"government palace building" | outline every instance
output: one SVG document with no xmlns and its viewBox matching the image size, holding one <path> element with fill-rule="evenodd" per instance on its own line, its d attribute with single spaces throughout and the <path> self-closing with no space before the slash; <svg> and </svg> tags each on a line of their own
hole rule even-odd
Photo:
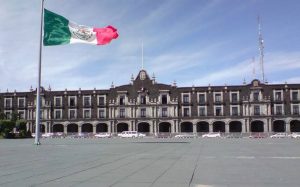
<svg viewBox="0 0 300 187">
<path fill-rule="evenodd" d="M 154 76 L 150 78 L 146 71 L 142 68 L 136 78 L 132 77 L 129 85 L 113 86 L 109 89 L 97 90 L 73 90 L 53 91 L 42 88 L 41 93 L 41 133 L 53 132 L 74 133 L 98 133 L 102 132 L 115 133 L 126 131 L 136 131 L 143 132 L 149 135 L 163 133 L 199 133 L 216 132 L 229 133 L 233 132 L 244 133 L 261 132 L 265 133 L 284 132 L 300 132 L 300 118 L 299 114 L 300 100 L 300 84 L 267 84 L 255 79 L 250 84 L 200 87 L 196 86 L 188 87 L 177 87 L 176 82 L 172 85 L 157 83 Z M 27 120 L 27 127 L 31 132 L 35 132 L 35 106 L 36 90 L 32 89 L 28 92 L 12 92 L 0 93 L 0 113 L 4 113 L 7 119 L 11 118 L 13 113 L 19 113 L 19 118 Z"/>
</svg>

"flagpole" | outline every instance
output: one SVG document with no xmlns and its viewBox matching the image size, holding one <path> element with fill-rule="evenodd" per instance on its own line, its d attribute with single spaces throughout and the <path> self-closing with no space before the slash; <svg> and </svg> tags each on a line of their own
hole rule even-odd
<svg viewBox="0 0 300 187">
<path fill-rule="evenodd" d="M 41 16 L 40 33 L 40 38 L 39 55 L 38 73 L 38 83 L 37 88 L 36 105 L 36 121 L 35 136 L 35 140 L 34 144 L 36 145 L 40 145 L 40 140 L 39 142 L 40 134 L 40 99 L 41 101 L 40 97 L 41 79 L 41 68 L 42 56 L 43 34 L 43 20 L 44 4 L 44 0 L 41 0 Z"/>
</svg>

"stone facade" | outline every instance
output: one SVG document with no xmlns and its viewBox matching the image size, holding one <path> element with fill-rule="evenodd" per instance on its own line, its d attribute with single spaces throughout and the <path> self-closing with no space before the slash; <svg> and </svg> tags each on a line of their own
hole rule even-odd
<svg viewBox="0 0 300 187">
<path fill-rule="evenodd" d="M 131 84 L 115 87 L 105 90 L 91 90 L 61 91 L 41 90 L 42 106 L 41 132 L 55 132 L 74 133 L 87 132 L 91 133 L 106 132 L 115 133 L 127 130 L 134 130 L 151 134 L 158 133 L 176 133 L 187 132 L 194 133 L 217 132 L 239 132 L 243 133 L 254 132 L 300 132 L 300 84 L 263 84 L 258 80 L 254 80 L 249 84 L 233 86 L 179 87 L 171 85 L 156 83 L 155 78 L 150 78 L 145 70 L 141 70 L 136 78 L 131 80 Z M 0 112 L 6 114 L 6 118 L 10 118 L 12 113 L 19 113 L 20 118 L 26 119 L 28 129 L 34 132 L 35 124 L 35 105 L 36 89 L 29 92 L 12 92 L 0 93 Z"/>
</svg>

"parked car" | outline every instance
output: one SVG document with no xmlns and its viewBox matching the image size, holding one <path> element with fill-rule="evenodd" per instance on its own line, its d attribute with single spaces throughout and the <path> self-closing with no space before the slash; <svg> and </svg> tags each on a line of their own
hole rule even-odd
<svg viewBox="0 0 300 187">
<path fill-rule="evenodd" d="M 48 138 L 53 136 L 55 134 L 51 133 L 46 133 L 42 134 L 43 139 L 44 138 Z"/>
<path fill-rule="evenodd" d="M 203 135 L 202 134 L 202 138 L 212 138 L 221 137 L 221 134 L 219 133 L 208 133 Z"/>
<path fill-rule="evenodd" d="M 270 136 L 270 138 L 283 138 L 287 137 L 287 134 L 285 133 L 277 133 L 275 134 Z"/>
<path fill-rule="evenodd" d="M 93 135 L 98 138 L 110 138 L 111 136 L 111 134 L 109 133 L 100 133 Z"/>
<path fill-rule="evenodd" d="M 123 132 L 118 134 L 119 137 L 126 138 L 133 138 L 136 137 L 134 138 L 141 137 L 145 137 L 146 135 L 142 133 L 138 133 L 137 131 L 123 131 Z"/>
<path fill-rule="evenodd" d="M 179 134 L 174 136 L 176 138 L 193 138 L 196 136 L 192 134 Z"/>
<path fill-rule="evenodd" d="M 289 135 L 291 138 L 300 138 L 300 133 L 293 133 Z"/>
</svg>

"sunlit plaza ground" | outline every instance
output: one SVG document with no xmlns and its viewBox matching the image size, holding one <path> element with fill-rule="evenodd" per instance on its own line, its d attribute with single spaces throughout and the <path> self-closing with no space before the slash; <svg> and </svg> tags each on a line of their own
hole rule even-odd
<svg viewBox="0 0 300 187">
<path fill-rule="evenodd" d="M 104 139 L 73 139 L 69 138 L 59 139 L 41 139 L 42 146 L 33 145 L 34 139 L 16 140 L 0 140 L 0 186 L 109 186 L 173 186 L 183 187 L 188 186 L 273 186 L 300 186 L 300 148 L 300 139 L 273 139 L 269 138 L 261 139 L 251 139 L 247 138 L 233 139 L 218 138 L 214 139 L 193 138 L 189 139 L 163 139 L 159 138 L 127 139 L 114 138 Z"/>
</svg>

